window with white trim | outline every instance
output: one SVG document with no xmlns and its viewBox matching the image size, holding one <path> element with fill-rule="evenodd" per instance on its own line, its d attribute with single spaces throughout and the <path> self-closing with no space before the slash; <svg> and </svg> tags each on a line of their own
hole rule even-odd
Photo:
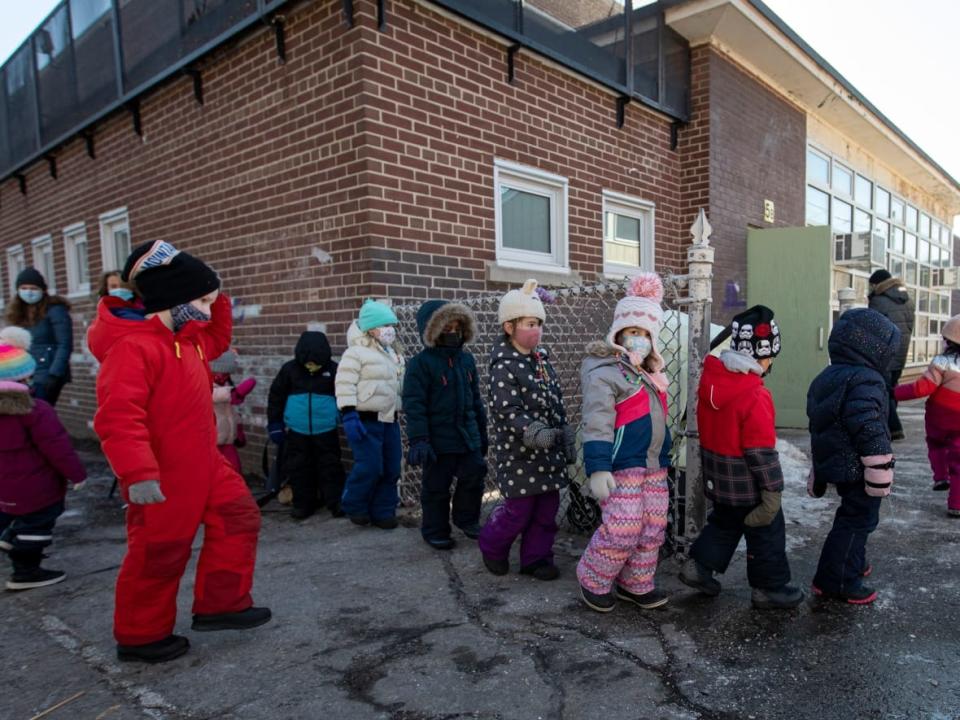
<svg viewBox="0 0 960 720">
<path fill-rule="evenodd" d="M 16 281 L 17 277 L 27 266 L 24 248 L 18 244 L 7 249 L 6 253 L 7 257 L 7 261 L 8 279 L 11 297 L 17 293 Z"/>
<path fill-rule="evenodd" d="M 494 170 L 496 237 L 496 255 L 498 264 L 526 269 L 569 272 L 567 214 L 568 179 L 532 168 L 496 159 Z"/>
<path fill-rule="evenodd" d="M 125 207 L 102 214 L 99 218 L 103 272 L 121 270 L 131 250 L 131 245 L 128 215 Z"/>
<path fill-rule="evenodd" d="M 610 191 L 603 191 L 603 257 L 605 274 L 617 276 L 631 276 L 643 271 L 652 271 L 654 267 L 654 203 L 637 198 Z"/>
<path fill-rule="evenodd" d="M 40 272 L 47 284 L 47 292 L 50 294 L 56 294 L 56 278 L 55 274 L 53 241 L 51 235 L 47 235 L 35 239 L 31 241 L 32 249 L 33 267 Z"/>
<path fill-rule="evenodd" d="M 72 297 L 90 294 L 90 284 L 88 258 L 88 244 L 85 223 L 77 223 L 63 229 L 64 249 L 66 263 L 68 295 Z"/>
</svg>

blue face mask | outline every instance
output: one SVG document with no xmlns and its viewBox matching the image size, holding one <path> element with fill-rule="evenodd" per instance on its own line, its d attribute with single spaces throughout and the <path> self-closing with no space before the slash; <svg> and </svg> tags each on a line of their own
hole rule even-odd
<svg viewBox="0 0 960 720">
<path fill-rule="evenodd" d="M 134 293 L 130 290 L 126 288 L 115 288 L 110 290 L 108 295 L 119 298 L 127 302 L 132 301 L 134 297 Z"/>
<path fill-rule="evenodd" d="M 22 289 L 18 289 L 18 297 L 24 302 L 31 305 L 39 303 L 43 298 L 44 294 L 42 290 Z"/>
<path fill-rule="evenodd" d="M 644 358 L 648 356 L 652 349 L 652 343 L 649 338 L 642 336 L 628 336 L 623 338 L 622 345 L 629 353 L 635 353 Z"/>
</svg>

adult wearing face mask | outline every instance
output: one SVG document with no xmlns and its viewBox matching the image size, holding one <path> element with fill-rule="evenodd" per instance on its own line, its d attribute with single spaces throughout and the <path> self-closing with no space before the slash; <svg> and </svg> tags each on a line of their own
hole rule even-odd
<svg viewBox="0 0 960 720">
<path fill-rule="evenodd" d="M 396 316 L 387 304 L 368 299 L 361 308 L 358 319 L 350 326 L 347 335 L 348 348 L 338 366 L 335 382 L 337 405 L 342 415 L 343 427 L 354 457 L 354 465 L 346 481 L 340 507 L 354 524 L 375 526 L 388 531 L 397 527 L 396 510 L 399 500 L 397 485 L 400 477 L 402 450 L 401 435 L 397 415 L 401 405 L 402 384 L 405 364 L 402 353 L 396 345 Z"/>
<path fill-rule="evenodd" d="M 31 387 L 34 397 L 45 400 L 51 405 L 55 405 L 64 385 L 71 380 L 70 359 L 73 347 L 73 328 L 68 303 L 61 297 L 48 294 L 46 281 L 42 274 L 31 266 L 18 273 L 16 280 L 17 295 L 11 300 L 7 315 L 7 323 L 29 329 L 32 338 L 30 352 L 37 364 Z"/>
<path fill-rule="evenodd" d="M 98 298 L 103 298 L 108 296 L 119 298 L 124 301 L 132 304 L 137 307 L 143 306 L 130 286 L 122 280 L 120 271 L 110 271 L 102 275 L 98 290 Z"/>
<path fill-rule="evenodd" d="M 88 334 L 88 347 L 101 364 L 97 380 L 98 409 L 93 424 L 129 505 L 127 512 L 127 551 L 117 581 L 114 632 L 120 661 L 164 662 L 184 654 L 190 645 L 185 637 L 174 635 L 177 590 L 199 525 L 205 526 L 194 589 L 193 630 L 251 629 L 270 620 L 270 609 L 253 607 L 250 595 L 261 514 L 244 482 L 218 450 L 208 362 L 228 350 L 232 331 L 230 299 L 219 293 L 220 279 L 205 263 L 161 240 L 138 247 L 127 260 L 122 279 L 134 282 L 145 304 L 140 311 L 116 296 L 103 298 Z"/>
</svg>

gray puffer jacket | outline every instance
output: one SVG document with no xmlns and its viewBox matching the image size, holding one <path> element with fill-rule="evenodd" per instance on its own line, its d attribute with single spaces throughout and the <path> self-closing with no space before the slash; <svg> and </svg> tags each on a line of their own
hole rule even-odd
<svg viewBox="0 0 960 720">
<path fill-rule="evenodd" d="M 913 302 L 906 290 L 903 281 L 898 278 L 891 278 L 876 285 L 869 297 L 869 308 L 880 313 L 896 325 L 901 334 L 900 346 L 889 368 L 891 374 L 901 373 L 905 365 L 915 322 L 915 314 Z"/>
</svg>

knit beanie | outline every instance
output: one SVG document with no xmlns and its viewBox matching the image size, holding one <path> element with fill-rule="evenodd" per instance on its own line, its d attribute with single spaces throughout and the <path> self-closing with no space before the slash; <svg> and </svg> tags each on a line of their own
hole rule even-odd
<svg viewBox="0 0 960 720">
<path fill-rule="evenodd" d="M 235 350 L 229 349 L 218 358 L 210 362 L 210 371 L 216 374 L 232 374 L 239 371 L 238 354 Z"/>
<path fill-rule="evenodd" d="M 220 279 L 212 269 L 200 260 L 162 240 L 141 244 L 128 256 L 120 278 L 125 282 L 133 282 L 142 298 L 147 313 L 154 313 L 196 300 L 220 288 Z"/>
<path fill-rule="evenodd" d="M 36 368 L 36 362 L 28 351 L 31 344 L 32 335 L 28 330 L 15 326 L 9 326 L 0 331 L 0 381 L 21 381 L 32 376 Z"/>
<path fill-rule="evenodd" d="M 509 291 L 500 300 L 498 312 L 498 319 L 501 324 L 524 317 L 534 317 L 545 323 L 546 316 L 543 302 L 536 291 L 538 284 L 535 279 L 528 279 L 521 288 Z"/>
<path fill-rule="evenodd" d="M 657 370 L 663 369 L 664 361 L 659 353 L 657 344 L 663 318 L 662 300 L 663 296 L 663 284 L 658 274 L 651 272 L 636 275 L 629 283 L 625 297 L 619 300 L 615 309 L 613 322 L 606 338 L 608 344 L 624 352 L 627 350 L 616 343 L 618 333 L 627 328 L 634 327 L 645 329 L 649 334 L 652 345 L 650 356 L 651 364 Z"/>
<path fill-rule="evenodd" d="M 44 277 L 39 271 L 32 267 L 26 267 L 16 277 L 15 287 L 18 288 L 24 285 L 35 285 L 46 291 L 48 287 Z"/>
<path fill-rule="evenodd" d="M 384 303 L 371 299 L 367 299 L 362 306 L 359 315 L 357 323 L 360 330 L 364 332 L 380 327 L 388 325 L 394 325 L 398 324 L 398 320 L 392 309 Z"/>
<path fill-rule="evenodd" d="M 876 271 L 870 276 L 868 281 L 870 285 L 877 285 L 890 279 L 892 276 L 890 272 L 884 269 L 881 269 Z"/>
<path fill-rule="evenodd" d="M 956 344 L 960 345 L 960 313 L 950 318 L 943 327 L 941 335 L 944 339 Z"/>
<path fill-rule="evenodd" d="M 731 324 L 731 349 L 757 360 L 776 357 L 781 352 L 781 337 L 779 327 L 774 318 L 774 312 L 768 307 L 761 305 L 757 305 L 735 316 Z"/>
</svg>

